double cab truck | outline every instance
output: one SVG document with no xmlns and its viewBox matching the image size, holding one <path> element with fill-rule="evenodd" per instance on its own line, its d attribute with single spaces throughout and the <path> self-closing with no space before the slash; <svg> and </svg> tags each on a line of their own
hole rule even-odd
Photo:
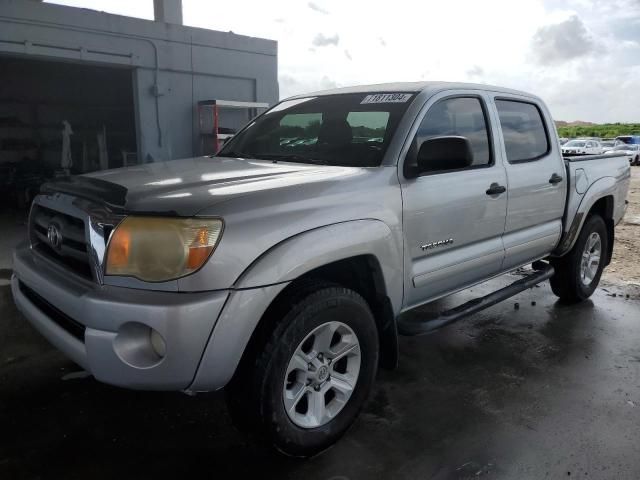
<svg viewBox="0 0 640 480">
<path fill-rule="evenodd" d="M 593 293 L 612 254 L 615 225 L 623 218 L 630 175 L 629 161 L 616 155 L 563 158 L 552 118 L 545 104 L 534 95 L 497 87 L 458 83 L 427 82 L 386 84 L 337 89 L 285 99 L 246 125 L 216 155 L 141 165 L 62 179 L 45 185 L 30 209 L 29 240 L 14 251 L 13 296 L 24 316 L 53 344 L 99 381 L 131 389 L 203 392 L 225 388 L 230 412 L 236 423 L 288 455 L 311 456 L 334 444 L 353 422 L 367 399 L 379 367 L 392 368 L 398 363 L 398 335 L 425 335 L 548 279 L 555 294 L 566 302 L 581 302 Z M 505 287 L 421 322 L 399 314 L 525 266 L 528 275 Z"/>
</svg>

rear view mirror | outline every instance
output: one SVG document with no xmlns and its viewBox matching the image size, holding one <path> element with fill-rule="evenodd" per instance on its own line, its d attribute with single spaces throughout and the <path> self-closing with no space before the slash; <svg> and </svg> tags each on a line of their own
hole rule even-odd
<svg viewBox="0 0 640 480">
<path fill-rule="evenodd" d="M 454 170 L 466 168 L 472 165 L 473 161 L 473 155 L 470 143 L 467 138 L 459 136 L 442 136 L 428 139 L 421 144 L 417 156 L 417 166 L 418 174 L 441 171 Z"/>
</svg>

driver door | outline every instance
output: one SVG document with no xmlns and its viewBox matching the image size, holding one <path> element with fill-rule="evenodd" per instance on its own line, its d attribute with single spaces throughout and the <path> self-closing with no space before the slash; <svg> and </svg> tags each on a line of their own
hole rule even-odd
<svg viewBox="0 0 640 480">
<path fill-rule="evenodd" d="M 476 92 L 451 96 L 450 92 L 431 101 L 415 133 L 404 162 L 412 162 L 412 156 L 424 140 L 434 137 L 455 135 L 467 138 L 471 144 L 473 160 L 470 166 L 462 169 L 421 172 L 417 178 L 405 179 L 401 185 L 404 205 L 405 266 L 405 306 L 410 307 L 458 291 L 499 273 L 504 256 L 503 236 L 507 207 L 507 177 L 500 158 L 496 156 L 495 139 L 491 133 L 489 115 L 485 97 Z M 491 193 L 493 184 L 500 186 L 496 193 Z"/>
</svg>

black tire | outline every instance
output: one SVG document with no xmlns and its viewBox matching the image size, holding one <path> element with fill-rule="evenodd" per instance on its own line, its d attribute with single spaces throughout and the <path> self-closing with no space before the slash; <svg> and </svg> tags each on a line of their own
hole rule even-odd
<svg viewBox="0 0 640 480">
<path fill-rule="evenodd" d="M 636 166 L 640 165 L 640 157 L 638 156 L 636 156 L 634 160 L 634 161 L 633 165 Z"/>
<path fill-rule="evenodd" d="M 334 444 L 351 426 L 368 398 L 377 371 L 379 352 L 378 333 L 374 317 L 366 301 L 354 291 L 328 283 L 313 283 L 294 290 L 281 301 L 272 313 L 278 316 L 272 332 L 255 351 L 252 358 L 241 367 L 226 390 L 229 409 L 233 420 L 242 429 L 257 434 L 257 438 L 267 443 L 286 455 L 301 457 L 313 456 Z M 329 321 L 338 321 L 345 324 L 353 330 L 359 342 L 361 358 L 359 375 L 354 390 L 343 409 L 330 422 L 315 428 L 301 428 L 292 421 L 285 410 L 283 398 L 283 384 L 289 361 L 300 344 L 313 330 Z"/>
<path fill-rule="evenodd" d="M 605 223 L 600 215 L 591 215 L 586 219 L 579 236 L 573 248 L 568 254 L 561 258 L 552 260 L 552 264 L 555 269 L 555 273 L 550 282 L 553 293 L 562 300 L 571 303 L 580 302 L 590 297 L 598 286 L 607 259 L 608 245 L 609 240 Z M 580 273 L 583 252 L 592 233 L 596 233 L 600 236 L 602 253 L 596 274 L 587 286 L 582 282 Z"/>
</svg>

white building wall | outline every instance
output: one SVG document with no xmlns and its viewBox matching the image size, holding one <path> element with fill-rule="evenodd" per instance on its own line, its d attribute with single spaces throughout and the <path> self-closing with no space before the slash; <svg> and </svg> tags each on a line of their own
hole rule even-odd
<svg viewBox="0 0 640 480">
<path fill-rule="evenodd" d="M 199 138 L 197 119 L 197 102 L 201 100 L 218 99 L 275 103 L 278 99 L 277 66 L 277 43 L 273 41 L 208 30 L 131 18 L 83 9 L 19 0 L 0 0 L 0 54 L 55 60 L 97 64 L 132 69 L 139 155 L 142 161 L 179 158 L 198 154 Z"/>
</svg>

